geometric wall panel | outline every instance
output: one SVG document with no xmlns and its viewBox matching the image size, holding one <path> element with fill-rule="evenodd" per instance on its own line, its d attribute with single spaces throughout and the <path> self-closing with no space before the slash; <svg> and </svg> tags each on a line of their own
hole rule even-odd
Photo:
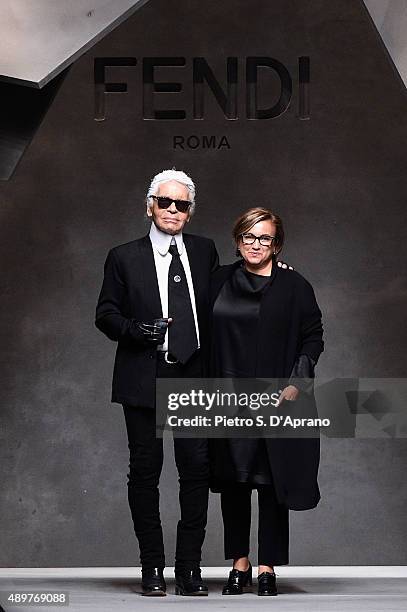
<svg viewBox="0 0 407 612">
<path fill-rule="evenodd" d="M 0 80 L 22 84 L 41 88 L 115 27 L 122 23 L 148 0 L 71 0 L 65 1 L 57 0 L 2 0 L 0 7 Z"/>
<path fill-rule="evenodd" d="M 405 85 L 407 86 L 407 4 L 406 0 L 364 0 L 365 4 L 386 47 Z"/>
</svg>

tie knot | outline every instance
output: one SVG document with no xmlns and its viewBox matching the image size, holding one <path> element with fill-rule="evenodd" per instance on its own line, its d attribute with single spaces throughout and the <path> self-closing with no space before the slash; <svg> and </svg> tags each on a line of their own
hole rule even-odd
<svg viewBox="0 0 407 612">
<path fill-rule="evenodd" d="M 172 243 L 169 248 L 169 252 L 170 252 L 172 256 L 179 256 L 179 254 L 176 243 Z"/>
</svg>

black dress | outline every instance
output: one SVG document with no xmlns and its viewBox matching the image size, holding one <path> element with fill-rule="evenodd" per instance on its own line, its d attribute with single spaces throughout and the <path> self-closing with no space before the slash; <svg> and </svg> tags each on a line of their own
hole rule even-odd
<svg viewBox="0 0 407 612">
<path fill-rule="evenodd" d="M 213 317 L 213 329 L 216 340 L 213 353 L 216 373 L 216 377 L 223 378 L 255 378 L 257 374 L 257 350 L 260 301 L 264 290 L 267 288 L 275 273 L 273 268 L 271 276 L 263 276 L 247 271 L 243 266 L 236 269 L 233 275 L 224 284 L 214 304 Z M 271 469 L 264 439 L 260 438 L 233 439 L 228 440 L 230 455 L 233 465 L 236 482 L 242 482 L 254 484 L 273 484 Z"/>
<path fill-rule="evenodd" d="M 218 377 L 248 376 L 257 378 L 260 384 L 262 380 L 277 379 L 278 389 L 291 384 L 299 385 L 300 393 L 296 401 L 287 407 L 292 415 L 318 416 L 313 389 L 301 386 L 305 378 L 313 378 L 313 368 L 324 348 L 322 317 L 312 286 L 300 273 L 273 265 L 271 276 L 256 280 L 256 276 L 246 272 L 240 260 L 233 264 L 222 266 L 213 274 L 211 285 L 212 323 L 211 376 Z M 307 510 L 315 507 L 320 499 L 318 476 L 320 449 L 319 431 L 316 427 L 315 436 L 293 438 L 285 436 L 269 437 L 263 432 L 268 461 L 261 461 L 261 465 L 271 468 L 272 478 L 279 503 L 293 510 Z M 236 440 L 226 439 L 210 439 L 211 490 L 218 493 L 231 483 L 239 482 L 242 477 L 242 471 L 247 472 L 247 456 L 238 451 L 230 453 Z M 249 481 L 257 470 L 250 462 Z"/>
<path fill-rule="evenodd" d="M 232 466 L 233 479 L 221 487 L 221 504 L 224 527 L 224 543 L 225 559 L 234 559 L 249 556 L 251 512 L 251 495 L 253 487 L 258 490 L 259 519 L 258 532 L 258 565 L 283 565 L 288 563 L 288 552 L 289 532 L 288 509 L 277 501 L 265 440 L 261 438 L 232 439 L 219 441 L 228 446 L 228 453 Z M 275 274 L 274 266 L 271 276 L 263 276 L 248 272 L 243 266 L 237 268 L 234 273 L 224 284 L 214 304 L 213 314 L 214 350 L 213 354 L 216 376 L 222 378 L 255 378 L 257 374 L 257 364 L 260 304 L 263 293 L 267 289 Z M 212 448 L 216 449 L 218 440 L 211 440 Z"/>
</svg>

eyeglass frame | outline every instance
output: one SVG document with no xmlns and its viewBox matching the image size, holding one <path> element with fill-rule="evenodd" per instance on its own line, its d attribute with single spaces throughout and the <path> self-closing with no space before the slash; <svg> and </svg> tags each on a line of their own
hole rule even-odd
<svg viewBox="0 0 407 612">
<path fill-rule="evenodd" d="M 272 247 L 276 240 L 276 236 L 272 236 L 264 234 L 260 236 L 254 236 L 256 235 L 249 233 L 251 232 L 247 232 L 240 234 L 240 237 L 244 245 L 251 245 L 255 244 L 256 240 L 258 240 L 260 245 L 264 247 Z M 253 241 L 251 242 L 244 242 L 243 236 L 245 235 L 249 235 L 253 236 Z M 271 238 L 271 243 L 266 245 L 262 244 L 261 239 L 265 237 L 270 238 Z"/>
</svg>

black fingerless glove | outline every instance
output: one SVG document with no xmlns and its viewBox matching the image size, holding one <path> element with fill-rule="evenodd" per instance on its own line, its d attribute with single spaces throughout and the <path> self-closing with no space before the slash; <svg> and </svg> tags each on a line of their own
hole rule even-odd
<svg viewBox="0 0 407 612">
<path fill-rule="evenodd" d="M 157 346 L 164 343 L 165 336 L 168 325 L 168 320 L 162 318 L 147 322 L 142 322 L 132 321 L 130 332 L 132 338 L 137 342 L 147 345 L 155 345 Z"/>
</svg>

